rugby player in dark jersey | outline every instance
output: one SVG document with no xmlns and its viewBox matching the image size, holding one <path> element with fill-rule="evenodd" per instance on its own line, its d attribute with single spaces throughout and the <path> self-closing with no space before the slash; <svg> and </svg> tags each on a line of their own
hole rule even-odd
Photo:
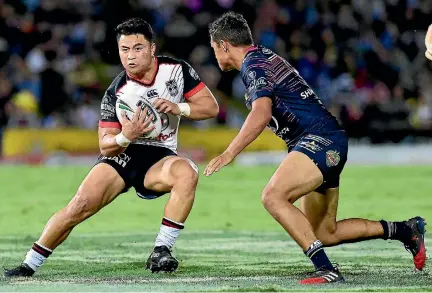
<svg viewBox="0 0 432 293">
<path fill-rule="evenodd" d="M 327 110 L 314 92 L 296 70 L 285 60 L 268 49 L 254 44 L 249 26 L 240 14 L 228 12 L 208 26 L 212 45 L 220 68 L 224 71 L 235 69 L 241 72 L 246 91 L 246 105 L 251 110 L 238 134 L 223 153 L 209 162 L 204 172 L 207 177 L 230 163 L 248 145 L 255 140 L 267 126 L 278 136 L 286 142 L 288 153 L 262 192 L 262 202 L 267 211 L 271 214 L 299 245 L 315 266 L 315 273 L 299 282 L 303 284 L 331 283 L 345 280 L 337 268 L 332 264 L 324 251 L 324 247 L 372 239 L 389 239 L 401 241 L 413 255 L 415 266 L 421 271 L 425 262 L 424 229 L 425 222 L 420 216 L 402 222 L 376 221 L 361 219 L 352 219 L 336 220 L 339 192 L 339 178 L 347 159 L 348 147 L 348 137 L 335 118 Z M 301 205 L 298 209 L 293 203 L 301 198 Z"/>
<path fill-rule="evenodd" d="M 101 119 L 99 125 L 99 144 L 101 155 L 68 205 L 53 215 L 46 225 L 39 240 L 35 242 L 20 266 L 6 271 L 4 275 L 8 277 L 31 276 L 45 261 L 55 248 L 64 242 L 75 226 L 93 215 L 120 195 L 133 186 L 140 198 L 151 199 L 169 192 L 170 197 L 166 205 L 159 233 L 156 238 L 153 251 L 147 261 L 146 267 L 153 271 L 175 271 L 179 262 L 171 255 L 170 251 L 183 228 L 193 204 L 198 178 L 198 169 L 192 161 L 177 155 L 177 133 L 180 117 L 185 116 L 190 119 L 199 120 L 216 117 L 218 110 L 218 105 L 212 94 L 189 64 L 183 61 L 161 56 L 155 56 L 156 48 L 152 29 L 148 23 L 139 18 L 129 20 L 119 25 L 116 29 L 120 59 L 125 70 L 118 75 L 106 92 L 101 102 Z M 115 107 L 117 98 L 131 90 L 152 103 L 159 112 L 163 122 L 162 133 L 155 139 L 142 139 L 143 134 L 152 130 L 154 126 L 150 124 L 151 115 L 136 115 L 129 121 L 124 114 L 120 122 L 117 118 Z M 145 108 L 138 108 L 138 114 L 146 112 Z"/>
</svg>

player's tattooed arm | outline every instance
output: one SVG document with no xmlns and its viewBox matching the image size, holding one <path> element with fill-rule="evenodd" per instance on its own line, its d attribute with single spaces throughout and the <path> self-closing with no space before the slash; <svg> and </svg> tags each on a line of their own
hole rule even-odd
<svg viewBox="0 0 432 293">
<path fill-rule="evenodd" d="M 272 100 L 267 97 L 263 97 L 252 102 L 252 109 L 245 121 L 240 131 L 225 151 L 219 156 L 210 161 L 204 171 L 204 175 L 209 176 L 213 173 L 218 171 L 223 167 L 232 162 L 237 155 L 260 135 L 268 124 L 272 116 L 271 106 L 272 108 Z"/>
</svg>

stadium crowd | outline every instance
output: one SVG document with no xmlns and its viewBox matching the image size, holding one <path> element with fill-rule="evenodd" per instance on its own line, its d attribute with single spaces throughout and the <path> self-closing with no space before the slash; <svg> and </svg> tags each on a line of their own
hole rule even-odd
<svg viewBox="0 0 432 293">
<path fill-rule="evenodd" d="M 432 1 L 412 0 L 330 0 L 326 1 L 310 0 L 277 1 L 272 0 L 78 0 L 0 0 L 0 138 L 5 127 L 44 127 L 75 126 L 85 128 L 96 128 L 99 117 L 100 98 L 112 79 L 121 69 L 113 30 L 118 23 L 130 17 L 142 16 L 152 24 L 157 35 L 158 53 L 188 60 L 218 99 L 221 111 L 217 119 L 195 125 L 204 128 L 210 123 L 238 127 L 245 117 L 243 85 L 237 72 L 221 73 L 209 46 L 208 23 L 227 10 L 241 12 L 252 26 L 255 40 L 289 60 L 316 91 L 324 103 L 343 124 L 351 137 L 367 139 L 374 143 L 408 141 L 432 136 L 432 66 L 424 56 L 424 34 L 430 23 L 429 16 L 432 10 Z"/>
</svg>

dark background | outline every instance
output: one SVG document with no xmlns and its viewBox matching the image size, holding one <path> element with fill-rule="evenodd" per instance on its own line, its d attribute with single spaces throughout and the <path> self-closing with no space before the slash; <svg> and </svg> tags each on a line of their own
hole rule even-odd
<svg viewBox="0 0 432 293">
<path fill-rule="evenodd" d="M 0 0 L 0 136 L 5 127 L 26 127 L 49 128 L 70 126 L 91 129 L 97 129 L 101 96 L 113 78 L 121 69 L 113 30 L 117 24 L 130 17 L 139 16 L 151 23 L 157 35 L 158 54 L 186 59 L 197 71 L 203 80 L 214 93 L 220 103 L 221 111 L 217 119 L 200 123 L 185 122 L 198 127 L 210 127 L 217 125 L 239 128 L 247 112 L 243 104 L 243 85 L 237 72 L 221 73 L 209 45 L 207 27 L 209 22 L 228 10 L 240 11 L 251 25 L 256 43 L 266 46 L 289 60 L 309 83 L 325 104 L 345 127 L 352 139 L 374 143 L 393 142 L 420 142 L 432 137 L 432 86 L 431 65 L 424 56 L 424 35 L 430 21 L 432 1 L 408 0 L 297 1 L 207 0 Z"/>
</svg>

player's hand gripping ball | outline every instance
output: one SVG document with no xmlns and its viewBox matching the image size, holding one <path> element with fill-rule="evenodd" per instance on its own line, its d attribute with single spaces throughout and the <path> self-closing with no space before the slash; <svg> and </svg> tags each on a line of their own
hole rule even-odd
<svg viewBox="0 0 432 293">
<path fill-rule="evenodd" d="M 175 115 L 177 116 L 181 115 L 181 112 L 179 107 L 178 104 L 172 102 L 165 99 L 159 98 L 154 101 L 153 106 L 161 113 L 165 113 Z"/>
<path fill-rule="evenodd" d="M 116 113 L 117 117 L 123 126 L 125 119 L 121 113 L 125 111 L 126 122 L 130 123 L 134 131 L 143 130 L 145 133 L 140 133 L 138 137 L 132 139 L 146 138 L 151 139 L 157 138 L 161 132 L 162 128 L 162 122 L 159 113 L 148 100 L 132 92 L 126 92 L 119 96 L 116 102 Z M 147 120 L 151 118 L 151 122 Z"/>
</svg>

